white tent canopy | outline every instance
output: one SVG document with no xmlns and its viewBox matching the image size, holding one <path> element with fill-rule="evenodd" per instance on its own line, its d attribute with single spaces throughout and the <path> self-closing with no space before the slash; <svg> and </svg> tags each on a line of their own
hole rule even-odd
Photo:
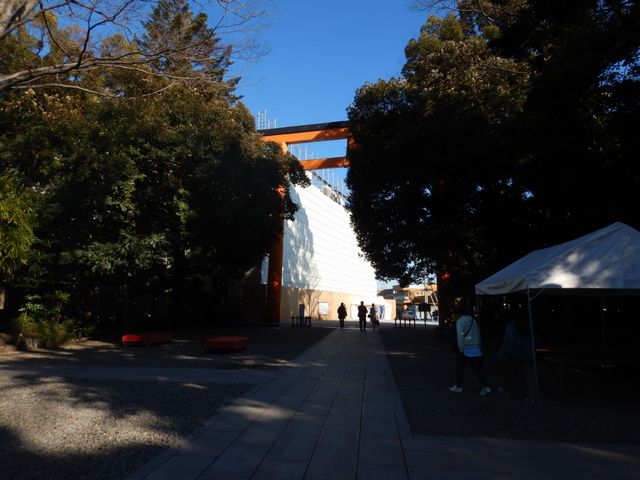
<svg viewBox="0 0 640 480">
<path fill-rule="evenodd" d="M 501 295 L 514 292 L 537 289 L 640 289 L 640 232 L 621 222 L 617 222 L 607 227 L 568 242 L 532 252 L 476 285 L 476 295 Z"/>
</svg>

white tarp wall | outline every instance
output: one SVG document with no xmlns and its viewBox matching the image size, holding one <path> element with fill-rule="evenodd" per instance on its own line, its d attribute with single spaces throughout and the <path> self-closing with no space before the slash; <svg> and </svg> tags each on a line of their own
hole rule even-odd
<svg viewBox="0 0 640 480">
<path fill-rule="evenodd" d="M 600 230 L 568 242 L 532 252 L 476 285 L 476 295 L 500 295 L 518 291 L 555 288 L 568 289 L 640 289 L 640 232 L 620 221 Z"/>
<path fill-rule="evenodd" d="M 283 285 L 307 289 L 349 292 L 356 295 L 362 295 L 371 298 L 375 297 L 377 287 L 374 269 L 362 256 L 350 223 L 349 215 L 343 206 L 335 202 L 322 193 L 317 187 L 311 186 L 306 188 L 296 187 L 292 192 L 292 198 L 300 207 L 293 222 L 287 221 L 285 225 L 283 275 Z"/>
<path fill-rule="evenodd" d="M 297 187 L 291 189 L 292 200 L 300 207 L 295 216 L 295 221 L 285 221 L 283 271 L 283 286 L 321 291 L 341 292 L 348 293 L 353 302 L 362 300 L 367 304 L 385 302 L 381 297 L 377 297 L 377 284 L 373 267 L 363 258 L 350 223 L 349 214 L 343 206 L 330 199 L 315 186 L 305 188 Z M 262 269 L 262 282 L 266 283 L 267 268 L 265 260 Z"/>
</svg>

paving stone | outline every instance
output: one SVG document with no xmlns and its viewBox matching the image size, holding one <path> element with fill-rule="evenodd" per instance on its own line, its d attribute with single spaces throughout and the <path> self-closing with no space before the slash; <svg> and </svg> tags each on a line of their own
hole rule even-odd
<svg viewBox="0 0 640 480">
<path fill-rule="evenodd" d="M 336 423 L 331 425 L 325 425 L 320 436 L 318 444 L 320 446 L 336 444 L 344 445 L 347 444 L 352 444 L 356 448 L 359 437 L 359 424 L 350 424 Z"/>
<path fill-rule="evenodd" d="M 220 432 L 208 430 L 199 436 L 189 441 L 182 443 L 175 447 L 178 455 L 185 457 L 203 457 L 210 458 L 211 462 L 240 435 L 236 432 Z"/>
<path fill-rule="evenodd" d="M 305 401 L 309 393 L 310 387 L 292 387 L 286 389 L 282 395 L 281 395 L 272 403 L 277 405 L 284 406 L 284 407 L 297 409 L 303 401 Z"/>
<path fill-rule="evenodd" d="M 211 462 L 211 459 L 200 457 L 192 457 L 174 456 L 146 478 L 150 480 L 173 480 L 177 478 L 195 478 L 206 469 Z"/>
<path fill-rule="evenodd" d="M 508 474 L 500 472 L 488 472 L 473 470 L 462 470 L 440 469 L 425 467 L 409 467 L 409 480 L 512 480 L 512 477 Z"/>
<path fill-rule="evenodd" d="M 271 445 L 267 444 L 253 444 L 237 441 L 232 445 L 203 472 L 204 478 L 218 478 L 218 476 L 231 476 L 250 477 L 262 462 Z M 175 478 L 188 479 L 187 475 Z"/>
<path fill-rule="evenodd" d="M 362 410 L 362 414 L 363 418 L 372 418 L 387 419 L 394 422 L 394 413 L 392 409 L 391 405 L 369 405 L 365 403 Z"/>
<path fill-rule="evenodd" d="M 365 465 L 359 464 L 357 475 L 357 479 L 368 480 L 408 480 L 407 468 L 403 465 L 377 465 L 367 464 Z"/>
<path fill-rule="evenodd" d="M 209 427 L 212 430 L 220 432 L 242 432 L 254 421 L 240 414 L 229 414 L 227 415 L 223 414 L 213 422 Z"/>
<path fill-rule="evenodd" d="M 257 444 L 270 445 L 274 443 L 286 425 L 284 422 L 278 421 L 280 422 L 270 423 L 254 424 L 242 433 L 239 438 L 239 441 L 252 445 Z"/>
<path fill-rule="evenodd" d="M 267 455 L 267 459 L 278 460 L 286 460 L 303 461 L 307 462 L 311 459 L 318 441 L 318 435 L 292 434 L 282 433 Z"/>
<path fill-rule="evenodd" d="M 285 428 L 283 433 L 288 434 L 298 434 L 319 435 L 325 423 L 326 417 L 309 415 L 297 412 L 290 420 Z"/>
<path fill-rule="evenodd" d="M 251 478 L 251 480 L 302 480 L 305 478 L 305 474 L 307 467 L 307 462 L 283 460 L 272 460 L 266 459 L 260 466 L 256 472 Z"/>
<path fill-rule="evenodd" d="M 312 416 L 326 417 L 330 409 L 330 405 L 316 405 L 308 403 L 305 401 L 298 410 L 298 413 L 302 413 L 307 415 Z"/>
<path fill-rule="evenodd" d="M 344 429 L 348 428 L 358 430 L 361 422 L 361 413 L 359 410 L 355 411 L 351 410 L 335 409 L 331 409 L 325 420 L 325 428 L 333 429 L 332 428 Z"/>
<path fill-rule="evenodd" d="M 317 459 L 314 458 L 309 465 L 304 480 L 330 480 L 356 479 L 357 469 L 355 458 L 347 459 L 335 459 L 322 457 Z"/>
<path fill-rule="evenodd" d="M 277 405 L 273 405 L 266 409 L 265 409 L 263 414 L 256 421 L 256 423 L 282 424 L 284 428 L 284 425 L 292 418 L 296 411 L 287 408 L 283 408 Z"/>
<path fill-rule="evenodd" d="M 361 440 L 359 448 L 359 466 L 370 465 L 404 465 L 405 463 L 403 452 L 399 439 L 394 440 L 386 439 L 380 439 L 368 438 Z"/>
<path fill-rule="evenodd" d="M 398 439 L 399 435 L 396 422 L 385 418 L 363 418 L 361 424 L 361 438 L 384 439 Z"/>
<path fill-rule="evenodd" d="M 249 480 L 252 478 L 249 476 L 243 476 L 215 474 L 205 472 L 201 476 L 197 477 L 197 480 Z"/>
</svg>

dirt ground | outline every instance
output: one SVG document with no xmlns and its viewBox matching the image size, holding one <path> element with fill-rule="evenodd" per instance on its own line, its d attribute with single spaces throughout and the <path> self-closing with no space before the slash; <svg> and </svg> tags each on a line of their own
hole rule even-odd
<svg viewBox="0 0 640 480">
<path fill-rule="evenodd" d="M 110 341 L 90 339 L 65 345 L 58 349 L 25 352 L 17 350 L 11 344 L 0 348 L 0 363 L 18 362 L 21 366 L 54 365 L 75 365 L 80 364 L 101 366 L 110 365 L 143 367 L 220 368 L 248 368 L 265 369 L 278 368 L 304 351 L 309 346 L 325 336 L 331 330 L 326 328 L 292 327 L 285 325 L 272 327 L 224 327 L 174 333 L 172 342 L 151 347 L 137 346 L 124 347 L 116 340 Z M 204 351 L 201 344 L 203 339 L 218 335 L 232 335 L 245 336 L 249 338 L 248 348 L 239 352 L 219 354 Z"/>
<path fill-rule="evenodd" d="M 271 370 L 281 367 L 332 331 L 325 328 L 249 327 L 221 329 L 177 334 L 171 343 L 149 347 L 124 347 L 115 342 L 92 340 L 66 346 L 60 349 L 35 352 L 20 352 L 10 345 L 0 348 L 0 447 L 2 461 L 0 479 L 115 479 L 124 478 L 185 435 L 193 432 L 222 407 L 229 404 L 256 385 L 249 383 L 211 383 L 184 381 L 128 380 L 94 377 L 61 377 L 59 373 L 77 365 L 85 371 L 93 367 L 108 367 L 111 372 L 135 372 L 139 366 L 145 371 L 168 368 L 175 372 L 193 369 L 224 369 L 233 376 L 233 369 L 250 369 Z M 203 351 L 200 341 L 210 335 L 248 335 L 250 344 L 245 351 L 227 354 L 216 354 Z M 47 373 L 10 375 L 10 371 L 20 368 Z"/>
<path fill-rule="evenodd" d="M 575 371 L 565 375 L 563 389 L 559 384 L 557 371 L 544 363 L 540 365 L 541 400 L 539 407 L 526 404 L 522 398 L 506 397 L 496 393 L 486 397 L 479 396 L 479 383 L 468 369 L 465 375 L 464 392 L 460 394 L 450 393 L 447 388 L 455 382 L 455 354 L 449 345 L 453 342 L 435 327 L 411 329 L 384 329 L 380 331 L 413 434 L 448 436 L 468 436 L 567 441 L 572 442 L 640 444 L 640 388 L 638 371 L 606 372 L 606 375 Z M 485 369 L 489 383 L 495 388 L 498 382 L 495 373 L 495 349 L 485 348 Z"/>
</svg>

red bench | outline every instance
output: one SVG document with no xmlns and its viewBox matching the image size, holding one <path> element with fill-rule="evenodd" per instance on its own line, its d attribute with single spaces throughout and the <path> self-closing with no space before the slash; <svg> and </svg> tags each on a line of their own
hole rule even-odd
<svg viewBox="0 0 640 480">
<path fill-rule="evenodd" d="M 122 341 L 123 345 L 136 344 L 143 344 L 147 346 L 161 344 L 170 342 L 172 339 L 171 333 L 163 332 L 150 332 L 148 333 L 126 334 L 122 336 Z"/>
<path fill-rule="evenodd" d="M 218 336 L 203 340 L 203 346 L 205 350 L 215 351 L 219 352 L 238 351 L 247 348 L 248 342 L 248 337 L 242 336 Z"/>
</svg>

